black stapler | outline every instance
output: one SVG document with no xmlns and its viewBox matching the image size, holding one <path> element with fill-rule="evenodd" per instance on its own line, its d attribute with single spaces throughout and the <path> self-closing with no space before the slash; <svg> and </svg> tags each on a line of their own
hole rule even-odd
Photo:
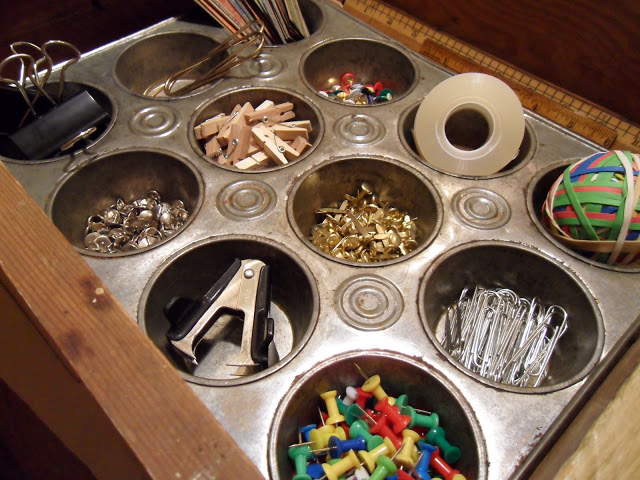
<svg viewBox="0 0 640 480">
<path fill-rule="evenodd" d="M 164 308 L 164 313 L 171 324 L 166 336 L 173 348 L 193 364 L 197 365 L 195 351 L 198 344 L 205 334 L 211 329 L 222 314 L 230 314 L 243 320 L 242 338 L 239 352 L 235 360 L 227 365 L 249 368 L 261 367 L 266 368 L 279 361 L 278 354 L 273 341 L 274 333 L 274 321 L 269 315 L 271 289 L 268 265 L 259 260 L 251 259 L 241 260 L 236 258 L 232 264 L 208 291 L 199 299 L 180 297 L 173 297 Z"/>
</svg>

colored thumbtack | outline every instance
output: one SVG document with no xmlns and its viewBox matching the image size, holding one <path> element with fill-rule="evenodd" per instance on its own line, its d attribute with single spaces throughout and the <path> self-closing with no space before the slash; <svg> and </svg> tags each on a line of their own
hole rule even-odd
<svg viewBox="0 0 640 480">
<path fill-rule="evenodd" d="M 435 427 L 428 432 L 426 436 L 426 440 L 433 445 L 438 446 L 445 461 L 450 464 L 454 464 L 461 457 L 461 452 L 459 448 L 450 444 L 446 439 L 444 430 L 440 427 Z"/>
<path fill-rule="evenodd" d="M 371 473 L 375 470 L 376 466 L 376 461 L 378 457 L 382 456 L 386 456 L 388 457 L 394 455 L 397 451 L 396 447 L 389 438 L 384 438 L 382 444 L 372 450 L 368 451 L 359 451 L 358 455 L 363 462 L 368 471 Z"/>
<path fill-rule="evenodd" d="M 420 427 L 424 427 L 430 429 L 438 427 L 439 423 L 439 417 L 437 413 L 433 413 L 429 415 L 425 415 L 421 414 L 414 408 L 407 405 L 399 409 L 403 414 L 408 416 L 412 419 L 408 427 L 412 428 L 416 426 Z"/>
<path fill-rule="evenodd" d="M 356 388 L 357 393 L 356 404 L 359 405 L 363 408 L 365 407 L 366 402 L 369 398 L 373 396 L 370 392 L 366 392 L 360 387 Z"/>
<path fill-rule="evenodd" d="M 388 420 L 382 413 L 379 417 L 375 419 L 376 423 L 370 429 L 371 434 L 380 434 L 383 438 L 386 437 L 393 443 L 396 449 L 400 448 L 402 444 L 402 440 L 397 436 L 387 424 Z"/>
<path fill-rule="evenodd" d="M 346 439 L 346 435 L 342 427 L 336 427 L 332 425 L 328 425 L 315 429 L 311 430 L 309 434 L 311 445 L 312 450 L 318 450 L 327 447 L 330 436 L 334 435 L 338 437 L 343 440 Z"/>
<path fill-rule="evenodd" d="M 369 392 L 373 394 L 379 401 L 388 396 L 384 390 L 381 386 L 381 380 L 379 375 L 374 375 L 366 380 L 362 387 L 365 392 Z M 390 405 L 395 405 L 395 399 L 390 396 L 388 401 Z"/>
<path fill-rule="evenodd" d="M 431 476 L 429 475 L 428 470 L 432 453 L 436 451 L 436 447 L 433 446 L 423 441 L 419 441 L 419 446 L 421 447 L 422 451 L 414 469 L 414 471 L 420 480 L 431 480 Z"/>
<path fill-rule="evenodd" d="M 355 82 L 355 78 L 354 74 L 348 72 L 344 74 L 340 77 L 340 81 L 342 85 L 347 84 L 351 85 Z"/>
<path fill-rule="evenodd" d="M 310 441 L 309 437 L 309 433 L 311 430 L 316 428 L 318 426 L 315 424 L 310 424 L 305 426 L 300 429 L 300 433 L 304 436 L 305 442 L 309 442 Z"/>
<path fill-rule="evenodd" d="M 346 420 L 347 425 L 351 426 L 354 422 L 361 419 L 363 414 L 367 414 L 365 410 L 357 404 L 352 404 L 354 405 L 349 406 L 346 411 L 344 415 Z"/>
<path fill-rule="evenodd" d="M 388 476 L 393 475 L 397 472 L 397 468 L 393 461 L 389 458 L 385 456 L 381 456 L 376 459 L 376 467 L 370 476 L 370 480 L 383 480 Z"/>
<path fill-rule="evenodd" d="M 395 405 L 396 406 L 400 409 L 400 410 L 403 414 L 406 412 L 402 412 L 402 410 L 408 403 L 408 397 L 406 394 L 402 394 L 396 398 Z"/>
<path fill-rule="evenodd" d="M 436 447 L 436 451 L 431 454 L 430 462 L 430 466 L 437 472 L 443 476 L 445 480 L 466 480 L 466 477 L 457 470 L 448 465 L 446 461 L 440 457 L 438 449 Z"/>
<path fill-rule="evenodd" d="M 406 468 L 410 469 L 414 467 L 416 462 L 414 461 L 413 454 L 416 442 L 420 441 L 420 435 L 412 430 L 406 429 L 402 432 L 403 440 L 402 445 L 395 459 L 396 463 Z"/>
<path fill-rule="evenodd" d="M 312 479 L 316 479 L 316 480 L 324 476 L 324 471 L 320 463 L 311 463 L 307 465 L 307 473 Z"/>
<path fill-rule="evenodd" d="M 294 461 L 296 471 L 296 475 L 293 477 L 293 480 L 311 480 L 311 478 L 307 472 L 307 462 L 314 456 L 311 452 L 311 447 L 308 445 L 304 446 L 299 446 L 290 448 L 288 454 L 290 459 Z"/>
<path fill-rule="evenodd" d="M 358 404 L 356 404 L 356 408 L 372 423 L 374 424 L 377 423 L 375 419 L 361 406 Z M 361 416 L 358 418 L 362 418 L 362 414 Z"/>
<path fill-rule="evenodd" d="M 353 404 L 357 398 L 357 391 L 354 387 L 350 386 L 346 387 L 346 395 L 344 400 L 343 401 L 344 405 L 349 406 Z"/>
<path fill-rule="evenodd" d="M 321 394 L 321 398 L 325 401 L 326 407 L 327 407 L 328 417 L 326 421 L 327 424 L 336 424 L 345 421 L 345 417 L 340 414 L 337 404 L 336 398 L 337 394 L 337 390 L 333 390 Z"/>
<path fill-rule="evenodd" d="M 383 413 L 391 423 L 394 433 L 398 434 L 410 424 L 411 418 L 406 415 L 401 415 L 397 407 L 391 406 L 387 397 L 386 396 L 375 405 L 374 409 Z"/>
<path fill-rule="evenodd" d="M 369 428 L 365 422 L 361 420 L 356 420 L 358 421 L 353 422 L 350 428 L 350 437 L 356 437 L 360 436 L 364 438 L 367 444 L 367 450 L 370 451 L 378 446 L 383 443 L 383 438 L 379 435 L 374 435 L 369 432 Z"/>
<path fill-rule="evenodd" d="M 398 480 L 415 480 L 411 475 L 404 471 L 404 470 L 401 469 L 397 471 Z"/>
<path fill-rule="evenodd" d="M 345 473 L 352 468 L 357 468 L 361 465 L 356 455 L 353 450 L 349 450 L 346 457 L 343 458 L 333 464 L 325 463 L 321 464 L 326 476 L 330 480 L 338 480 L 340 476 Z"/>
<path fill-rule="evenodd" d="M 328 443 L 328 447 L 322 450 L 328 451 L 331 458 L 338 459 L 345 453 L 350 450 L 360 451 L 361 450 L 366 450 L 366 443 L 364 437 L 360 436 L 349 440 L 341 440 L 335 436 L 331 436 Z M 313 453 L 318 453 L 318 451 L 313 451 Z"/>
</svg>

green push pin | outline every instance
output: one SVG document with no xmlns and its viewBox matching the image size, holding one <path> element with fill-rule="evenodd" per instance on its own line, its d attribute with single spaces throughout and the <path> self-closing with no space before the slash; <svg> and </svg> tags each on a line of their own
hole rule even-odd
<svg viewBox="0 0 640 480">
<path fill-rule="evenodd" d="M 367 444 L 367 450 L 370 451 L 383 443 L 383 438 L 379 435 L 372 435 L 369 431 L 368 425 L 362 420 L 357 420 L 350 426 L 349 435 L 351 439 L 361 436 L 364 438 Z"/>
<path fill-rule="evenodd" d="M 411 421 L 407 427 L 411 429 L 415 426 L 424 427 L 430 429 L 435 428 L 439 426 L 439 417 L 437 413 L 433 413 L 430 415 L 424 415 L 417 412 L 415 408 L 406 405 L 401 409 L 401 413 L 410 417 Z"/>
<path fill-rule="evenodd" d="M 381 456 L 376 459 L 376 468 L 370 476 L 368 480 L 384 480 L 387 476 L 391 476 L 396 473 L 398 469 L 392 459 L 386 456 Z"/>
<path fill-rule="evenodd" d="M 408 396 L 407 394 L 403 394 L 399 396 L 396 399 L 395 405 L 402 411 L 402 410 L 408 403 Z"/>
<path fill-rule="evenodd" d="M 461 457 L 461 452 L 459 448 L 450 444 L 445 437 L 445 431 L 440 427 L 433 428 L 427 433 L 426 438 L 427 442 L 437 446 L 440 448 L 442 458 L 450 465 L 454 464 Z"/>
<path fill-rule="evenodd" d="M 306 473 L 306 467 L 308 462 L 313 456 L 310 445 L 304 445 L 300 446 L 290 447 L 288 454 L 290 459 L 294 461 L 296 473 L 292 480 L 311 480 L 311 476 Z"/>
<path fill-rule="evenodd" d="M 347 408 L 344 414 L 346 421 L 347 425 L 351 426 L 355 421 L 359 420 L 363 417 L 364 413 L 361 407 L 357 404 L 353 404 Z"/>
</svg>

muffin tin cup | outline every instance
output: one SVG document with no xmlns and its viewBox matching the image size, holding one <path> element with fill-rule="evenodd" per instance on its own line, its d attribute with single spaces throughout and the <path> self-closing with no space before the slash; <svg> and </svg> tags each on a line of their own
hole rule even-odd
<svg viewBox="0 0 640 480">
<path fill-rule="evenodd" d="M 534 157 L 537 146 L 537 141 L 534 129 L 525 116 L 525 128 L 523 138 L 517 156 L 498 172 L 494 174 L 480 177 L 473 176 L 459 175 L 444 171 L 432 165 L 419 155 L 414 138 L 414 126 L 416 115 L 421 103 L 417 103 L 406 110 L 401 116 L 399 122 L 399 134 L 401 143 L 414 157 L 424 164 L 435 170 L 454 177 L 474 179 L 481 178 L 493 178 L 505 176 L 520 170 Z M 488 136 L 488 128 L 484 119 L 480 114 L 472 110 L 452 115 L 447 124 L 450 128 L 447 134 L 452 144 L 460 148 L 469 149 L 479 148 L 484 142 Z"/>
<path fill-rule="evenodd" d="M 189 124 L 189 140 L 195 152 L 205 160 L 220 168 L 241 173 L 259 173 L 281 169 L 297 164 L 302 161 L 312 153 L 324 135 L 324 122 L 320 110 L 308 99 L 292 91 L 279 88 L 263 87 L 250 87 L 232 89 L 220 93 L 213 99 L 206 102 L 197 109 Z M 270 100 L 277 104 L 289 102 L 293 104 L 293 111 L 296 117 L 290 121 L 301 120 L 308 120 L 312 123 L 308 142 L 312 145 L 297 158 L 284 165 L 273 166 L 252 170 L 240 170 L 231 166 L 221 165 L 213 159 L 206 157 L 202 142 L 195 138 L 194 128 L 205 120 L 222 113 L 226 115 L 230 114 L 237 104 L 243 105 L 248 102 L 255 108 L 266 100 Z"/>
<path fill-rule="evenodd" d="M 483 383 L 504 390 L 520 393 L 547 393 L 563 389 L 580 381 L 593 369 L 600 359 L 604 343 L 604 330 L 600 310 L 591 294 L 579 278 L 566 267 L 532 248 L 510 242 L 484 241 L 465 244 L 452 249 L 435 260 L 427 272 L 420 285 L 418 303 L 421 320 L 428 335 L 438 350 L 457 367 L 470 376 Z M 538 387 L 519 387 L 493 381 L 469 370 L 451 356 L 441 344 L 443 338 L 446 309 L 457 301 L 463 289 L 471 284 L 487 288 L 504 288 L 512 290 L 519 296 L 530 300 L 535 297 L 545 306 L 557 305 L 565 309 L 568 314 L 568 328 L 557 344 L 549 363 L 547 376 Z"/>
<path fill-rule="evenodd" d="M 391 90 L 393 98 L 390 102 L 400 99 L 413 90 L 418 80 L 415 66 L 411 59 L 402 51 L 387 43 L 381 41 L 363 38 L 341 38 L 337 40 L 326 41 L 316 46 L 303 56 L 300 62 L 300 75 L 307 86 L 325 101 L 329 101 L 351 107 L 369 107 L 384 106 L 387 102 L 365 105 L 350 105 L 323 97 L 318 92 L 322 90 L 328 90 L 334 85 L 341 85 L 340 79 L 343 74 L 350 73 L 355 77 L 355 83 L 368 84 L 372 85 L 379 81 L 383 83 L 383 88 Z"/>
<path fill-rule="evenodd" d="M 392 264 L 411 258 L 430 244 L 437 234 L 441 226 L 442 204 L 436 190 L 427 179 L 417 172 L 393 160 L 381 157 L 367 156 L 357 157 L 353 156 L 329 160 L 302 175 L 292 189 L 287 206 L 287 211 L 290 223 L 300 239 L 315 252 L 325 257 L 343 264 L 370 267 Z M 316 213 L 318 209 L 328 207 L 337 208 L 344 199 L 345 194 L 355 195 L 363 183 L 368 183 L 378 197 L 381 204 L 388 202 L 390 206 L 407 213 L 415 221 L 417 247 L 406 255 L 380 262 L 362 263 L 341 259 L 326 253 L 311 243 L 312 227 L 322 221 L 322 216 Z"/>
<path fill-rule="evenodd" d="M 299 353 L 310 337 L 316 325 L 318 313 L 318 299 L 315 281 L 306 265 L 290 251 L 282 246 L 264 239 L 248 236 L 224 236 L 199 241 L 174 254 L 161 265 L 148 282 L 142 295 L 138 312 L 138 322 L 158 348 L 186 379 L 195 383 L 212 386 L 237 385 L 261 379 L 281 368 Z M 271 298 L 270 315 L 275 321 L 274 342 L 279 355 L 279 361 L 267 369 L 255 371 L 243 376 L 238 376 L 236 367 L 226 364 L 232 361 L 240 350 L 243 322 L 239 317 L 231 319 L 222 315 L 217 319 L 229 322 L 224 330 L 214 338 L 203 337 L 195 351 L 199 366 L 194 367 L 173 349 L 166 337 L 170 324 L 162 310 L 173 297 L 199 299 L 211 288 L 231 265 L 235 258 L 260 260 L 270 267 L 271 285 Z"/>
<path fill-rule="evenodd" d="M 54 224 L 80 253 L 91 256 L 109 258 L 140 254 L 157 247 L 169 241 L 186 229 L 199 210 L 204 193 L 204 185 L 201 175 L 190 163 L 174 154 L 163 150 L 155 149 L 126 149 L 103 154 L 83 164 L 79 164 L 56 185 L 48 200 L 46 210 Z M 183 226 L 173 235 L 151 246 L 137 250 L 125 252 L 105 253 L 91 251 L 85 248 L 84 239 L 87 220 L 90 216 L 99 214 L 114 204 L 119 197 L 128 202 L 144 197 L 145 193 L 152 189 L 160 193 L 163 201 L 170 202 L 177 200 L 183 201 L 189 217 Z"/>
<path fill-rule="evenodd" d="M 559 248 L 573 257 L 590 265 L 613 271 L 632 273 L 640 273 L 640 267 L 628 267 L 616 265 L 610 265 L 606 263 L 596 261 L 582 255 L 577 251 L 563 244 L 555 238 L 544 225 L 542 220 L 543 216 L 543 206 L 549 192 L 553 184 L 568 166 L 580 160 L 576 158 L 553 164 L 542 170 L 531 180 L 527 190 L 527 209 L 532 220 L 540 232 L 550 241 Z"/>
<path fill-rule="evenodd" d="M 8 136 L 19 130 L 20 123 L 25 113 L 28 109 L 24 99 L 18 94 L 11 95 L 5 92 L 2 97 L 3 108 L 0 117 L 0 131 L 7 133 L 0 136 L 0 158 L 6 162 L 32 165 L 51 162 L 63 159 L 67 159 L 82 150 L 95 145 L 107 135 L 116 120 L 117 112 L 117 106 L 111 96 L 99 87 L 83 82 L 65 81 L 60 100 L 57 99 L 59 87 L 59 82 L 51 81 L 44 86 L 44 90 L 56 101 L 56 105 L 52 105 L 50 101 L 42 96 L 35 102 L 34 107 L 39 117 L 44 117 L 55 108 L 81 92 L 86 90 L 100 107 L 109 115 L 109 120 L 95 125 L 96 130 L 85 138 L 79 141 L 69 149 L 48 158 L 34 160 L 25 158 L 24 154 L 11 141 Z M 33 115 L 29 114 L 21 128 L 26 128 L 34 119 Z"/>
<path fill-rule="evenodd" d="M 213 39 L 201 34 L 190 32 L 172 32 L 151 35 L 141 39 L 124 49 L 116 59 L 113 68 L 113 77 L 120 86 L 127 91 L 139 96 L 161 100 L 185 97 L 201 92 L 217 84 L 220 80 L 202 87 L 188 94 L 174 97 L 167 97 L 163 91 L 164 81 L 171 75 L 205 58 L 220 43 Z M 228 52 L 221 52 L 205 62 L 197 68 L 187 77 L 176 82 L 173 91 L 181 88 L 213 68 L 228 56 Z"/>
<path fill-rule="evenodd" d="M 335 389 L 340 397 L 344 397 L 346 386 L 360 387 L 365 382 L 358 367 L 369 376 L 380 375 L 381 385 L 387 394 L 395 398 L 404 393 L 408 396 L 408 405 L 438 414 L 441 427 L 445 430 L 447 439 L 461 450 L 461 456 L 455 466 L 468 480 L 480 480 L 486 478 L 487 464 L 485 442 L 482 431 L 471 407 L 455 386 L 433 366 L 424 364 L 415 359 L 395 352 L 381 350 L 351 351 L 329 358 L 313 367 L 306 373 L 295 380 L 291 388 L 279 404 L 270 431 L 268 449 L 269 472 L 271 478 L 281 480 L 290 479 L 295 472 L 293 463 L 288 456 L 288 446 L 298 442 L 298 428 L 320 422 L 318 408 L 327 411 L 320 394 Z"/>
</svg>

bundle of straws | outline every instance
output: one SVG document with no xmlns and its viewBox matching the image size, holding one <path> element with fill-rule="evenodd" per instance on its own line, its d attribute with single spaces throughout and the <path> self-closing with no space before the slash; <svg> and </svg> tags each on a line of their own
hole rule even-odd
<svg viewBox="0 0 640 480">
<path fill-rule="evenodd" d="M 284 44 L 300 40 L 310 35 L 297 0 L 195 0 L 197 4 L 210 14 L 216 21 L 231 33 L 234 34 L 244 26 L 256 21 L 264 26 L 265 42 L 270 45 Z"/>
</svg>

